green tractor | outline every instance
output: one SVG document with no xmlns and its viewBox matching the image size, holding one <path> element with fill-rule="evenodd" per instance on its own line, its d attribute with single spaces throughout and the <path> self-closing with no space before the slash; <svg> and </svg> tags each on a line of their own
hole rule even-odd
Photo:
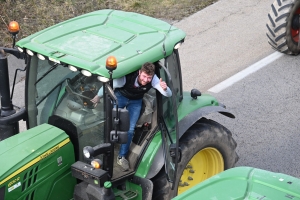
<svg viewBox="0 0 300 200">
<path fill-rule="evenodd" d="M 242 166 L 244 167 L 237 167 L 227 170 L 204 181 L 200 183 L 181 194 L 175 197 L 174 200 L 186 200 L 199 199 L 200 196 L 202 200 L 203 199 L 220 199 L 225 200 L 229 199 L 242 200 L 261 200 L 265 199 L 272 200 L 285 200 L 289 199 L 298 200 L 300 199 L 300 195 L 299 191 L 300 185 L 300 179 L 285 174 L 272 172 L 256 168 L 248 167 Z"/>
<path fill-rule="evenodd" d="M 212 96 L 193 89 L 189 93 L 182 90 L 182 74 L 178 49 L 185 39 L 185 32 L 163 21 L 139 14 L 114 10 L 100 10 L 71 19 L 48 28 L 25 38 L 13 44 L 14 48 L 1 48 L 0 61 L 1 108 L 0 127 L 0 199 L 6 200 L 19 199 L 25 200 L 50 199 L 170 199 L 212 176 L 233 167 L 237 161 L 236 144 L 230 131 L 219 123 L 204 117 L 211 113 L 218 113 L 231 118 L 235 116 Z M 128 158 L 131 168 L 124 172 L 116 163 L 116 153 L 121 144 L 126 142 L 128 127 L 128 110 L 118 108 L 118 102 L 114 93 L 112 80 L 123 76 L 139 69 L 144 62 L 153 62 L 156 67 L 156 74 L 167 83 L 173 94 L 169 99 L 153 89 L 144 95 L 142 109 L 135 131 Z M 8 77 L 7 53 L 24 60 L 26 65 L 25 96 L 25 107 L 18 109 L 12 102 Z M 96 106 L 90 101 L 101 87 L 104 91 L 103 99 Z M 26 120 L 27 130 L 19 133 L 18 121 Z M 11 24 L 10 29 L 15 39 L 19 24 Z"/>
<path fill-rule="evenodd" d="M 271 5 L 271 9 L 269 13 L 268 12 L 267 30 L 266 34 L 268 38 L 268 41 L 272 48 L 282 53 L 294 55 L 298 55 L 300 51 L 300 45 L 299 41 L 300 35 L 300 0 L 275 0 L 273 4 Z"/>
</svg>

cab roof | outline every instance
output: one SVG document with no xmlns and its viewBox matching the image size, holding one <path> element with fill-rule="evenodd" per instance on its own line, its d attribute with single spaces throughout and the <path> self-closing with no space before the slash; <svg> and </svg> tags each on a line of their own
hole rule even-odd
<svg viewBox="0 0 300 200">
<path fill-rule="evenodd" d="M 114 10 L 100 10 L 73 18 L 50 27 L 27 37 L 19 41 L 16 45 L 24 49 L 27 49 L 63 63 L 72 65 L 78 68 L 87 70 L 94 74 L 109 77 L 108 71 L 105 66 L 107 57 L 111 55 L 115 56 L 118 62 L 118 67 L 114 72 L 113 78 L 117 78 L 125 75 L 140 68 L 143 63 L 148 62 L 154 62 L 164 57 L 164 48 L 167 55 L 171 54 L 174 47 L 177 43 L 183 41 L 185 37 L 185 33 L 181 30 L 163 21 L 137 13 Z"/>
</svg>

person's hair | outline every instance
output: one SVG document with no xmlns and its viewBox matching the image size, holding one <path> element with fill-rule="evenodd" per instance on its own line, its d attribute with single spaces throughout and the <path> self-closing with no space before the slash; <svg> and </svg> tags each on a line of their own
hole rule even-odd
<svg viewBox="0 0 300 200">
<path fill-rule="evenodd" d="M 144 72 L 148 75 L 152 75 L 151 76 L 155 74 L 155 65 L 153 63 L 147 62 L 143 64 L 140 70 L 142 71 L 140 72 Z"/>
</svg>

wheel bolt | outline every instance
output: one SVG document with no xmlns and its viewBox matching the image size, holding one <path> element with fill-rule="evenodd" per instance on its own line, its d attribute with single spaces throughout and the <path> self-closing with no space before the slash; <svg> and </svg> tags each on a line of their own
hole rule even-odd
<svg viewBox="0 0 300 200">
<path fill-rule="evenodd" d="M 189 170 L 190 173 L 194 173 L 194 170 L 190 169 L 192 170 Z"/>
<path fill-rule="evenodd" d="M 193 180 L 193 178 L 189 176 L 188 179 L 189 180 Z"/>
<path fill-rule="evenodd" d="M 188 186 L 190 185 L 186 182 L 184 182 L 184 186 Z"/>
</svg>

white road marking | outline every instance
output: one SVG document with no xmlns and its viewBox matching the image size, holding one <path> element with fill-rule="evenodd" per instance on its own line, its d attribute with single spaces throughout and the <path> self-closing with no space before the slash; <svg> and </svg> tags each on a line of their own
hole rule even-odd
<svg viewBox="0 0 300 200">
<path fill-rule="evenodd" d="M 274 52 L 274 53 L 266 57 L 252 65 L 245 69 L 241 71 L 227 79 L 216 85 L 208 90 L 209 92 L 218 93 L 230 86 L 246 77 L 251 74 L 257 71 L 262 68 L 271 63 L 277 59 L 284 55 L 284 54 L 278 52 Z"/>
</svg>

